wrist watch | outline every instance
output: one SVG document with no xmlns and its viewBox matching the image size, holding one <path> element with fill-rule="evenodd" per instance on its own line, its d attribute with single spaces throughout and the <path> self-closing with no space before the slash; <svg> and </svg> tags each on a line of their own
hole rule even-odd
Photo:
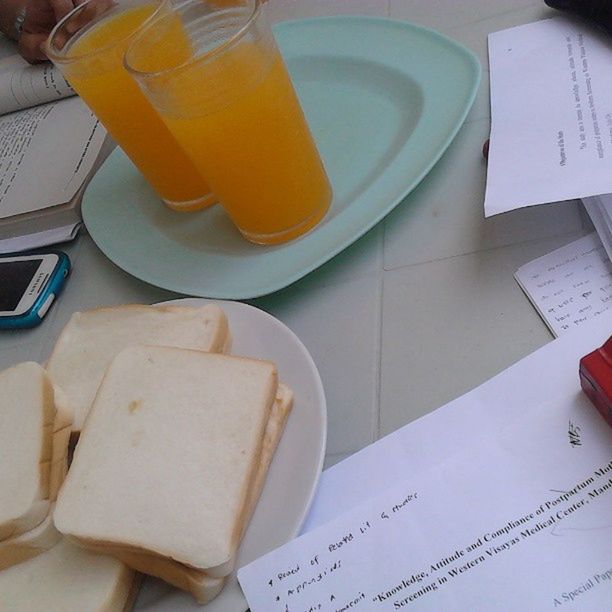
<svg viewBox="0 0 612 612">
<path fill-rule="evenodd" d="M 26 18 L 27 9 L 24 5 L 18 12 L 15 19 L 13 26 L 18 40 L 22 33 L 24 23 Z"/>
</svg>

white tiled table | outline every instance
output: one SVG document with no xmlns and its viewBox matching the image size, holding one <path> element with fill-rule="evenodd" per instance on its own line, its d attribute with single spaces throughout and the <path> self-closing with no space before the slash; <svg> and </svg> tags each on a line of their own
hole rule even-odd
<svg viewBox="0 0 612 612">
<path fill-rule="evenodd" d="M 441 31 L 477 52 L 484 71 L 478 98 L 457 138 L 429 176 L 394 212 L 346 251 L 291 287 L 251 303 L 277 316 L 299 335 L 318 365 L 327 394 L 329 423 L 327 466 L 469 390 L 550 340 L 551 336 L 513 279 L 513 272 L 524 263 L 585 234 L 590 228 L 576 201 L 520 211 L 485 220 L 482 213 L 486 166 L 480 151 L 489 129 L 488 76 L 486 37 L 489 32 L 554 15 L 541 1 L 513 0 L 270 0 L 269 9 L 275 20 L 344 13 L 385 16 L 412 21 Z M 135 302 L 151 303 L 179 296 L 133 279 L 108 261 L 85 234 L 65 249 L 73 260 L 74 272 L 61 299 L 37 330 L 0 334 L 0 368 L 25 359 L 42 360 L 72 312 L 101 305 Z"/>
</svg>

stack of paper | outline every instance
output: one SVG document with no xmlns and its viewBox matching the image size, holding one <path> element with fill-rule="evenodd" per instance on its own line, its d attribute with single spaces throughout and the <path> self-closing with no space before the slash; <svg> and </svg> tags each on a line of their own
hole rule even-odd
<svg viewBox="0 0 612 612">
<path fill-rule="evenodd" d="M 491 74 L 491 131 L 484 215 L 490 216 L 529 206 L 574 199 L 582 199 L 599 237 L 577 241 L 520 269 L 515 277 L 555 335 L 568 331 L 610 307 L 608 292 L 610 281 L 609 262 L 612 258 L 612 70 L 612 47 L 610 37 L 583 21 L 566 17 L 557 17 L 493 33 L 489 37 L 489 59 Z"/>
<path fill-rule="evenodd" d="M 612 72 L 609 68 L 612 62 L 612 48 L 609 37 L 580 20 L 562 16 L 493 33 L 489 37 L 489 58 L 491 74 L 491 110 L 492 120 L 485 204 L 485 215 L 489 216 L 523 207 L 578 198 L 582 199 L 610 259 L 612 254 Z"/>
<path fill-rule="evenodd" d="M 612 261 L 612 193 L 607 195 L 595 196 L 583 199 L 584 205 L 597 232 L 610 261 Z"/>
</svg>

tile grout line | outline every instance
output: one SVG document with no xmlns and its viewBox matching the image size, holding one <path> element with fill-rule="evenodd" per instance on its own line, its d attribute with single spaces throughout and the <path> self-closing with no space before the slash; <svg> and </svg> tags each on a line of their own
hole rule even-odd
<svg viewBox="0 0 612 612">
<path fill-rule="evenodd" d="M 383 331 L 383 314 L 384 308 L 383 304 L 384 296 L 384 261 L 386 226 L 387 225 L 383 224 L 380 252 L 380 266 L 378 276 L 378 291 L 379 295 L 378 304 L 378 321 L 377 330 L 378 334 L 377 343 L 377 351 L 376 360 L 377 368 L 375 384 L 375 403 L 376 409 L 373 421 L 373 427 L 374 441 L 380 440 L 381 426 L 381 400 L 382 378 L 382 353 Z"/>
<path fill-rule="evenodd" d="M 383 272 L 394 272 L 403 269 L 425 265 L 433 263 L 437 263 L 460 257 L 464 257 L 482 253 L 489 253 L 503 249 L 522 245 L 526 246 L 541 241 L 555 238 L 576 236 L 576 239 L 580 238 L 586 230 L 583 226 L 581 229 L 556 234 L 543 238 L 538 238 L 497 246 L 454 254 L 448 256 L 431 259 L 429 260 L 403 264 L 387 268 L 383 268 Z"/>
</svg>

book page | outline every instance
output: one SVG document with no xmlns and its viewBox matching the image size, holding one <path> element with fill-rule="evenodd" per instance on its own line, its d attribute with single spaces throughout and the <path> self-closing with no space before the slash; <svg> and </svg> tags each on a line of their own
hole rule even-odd
<svg viewBox="0 0 612 612">
<path fill-rule="evenodd" d="M 600 317 L 602 313 L 612 308 L 612 263 L 608 258 L 601 241 L 596 233 L 586 236 L 522 266 L 515 274 L 515 278 L 549 328 L 557 337 Z"/>
<path fill-rule="evenodd" d="M 584 394 L 577 394 L 549 403 L 460 456 L 397 485 L 338 518 L 240 569 L 237 575 L 253 612 L 427 610 L 493 610 L 497 611 L 575 609 L 597 612 L 607 609 L 612 598 L 612 517 L 609 512 L 612 499 L 612 432 Z M 521 407 L 508 405 L 518 413 Z"/>
<path fill-rule="evenodd" d="M 489 54 L 491 89 L 491 128 L 485 199 L 485 215 L 489 216 L 527 206 L 604 194 L 612 192 L 612 71 L 612 47 L 609 36 L 578 19 L 558 17 L 489 34 Z"/>
<path fill-rule="evenodd" d="M 72 199 L 91 170 L 107 133 L 89 110 L 78 97 L 42 105 L 0 117 L 0 219 L 45 208 L 67 202 Z"/>
<path fill-rule="evenodd" d="M 0 115 L 75 95 L 73 90 L 57 68 L 50 61 L 30 66 L 19 54 L 0 59 Z"/>
</svg>

